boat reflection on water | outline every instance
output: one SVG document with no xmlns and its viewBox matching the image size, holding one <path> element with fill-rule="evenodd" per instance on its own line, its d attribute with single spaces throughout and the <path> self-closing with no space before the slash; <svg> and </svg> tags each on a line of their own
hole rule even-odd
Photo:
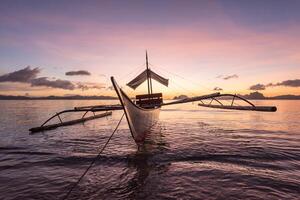
<svg viewBox="0 0 300 200">
<path fill-rule="evenodd" d="M 133 154 L 129 156 L 128 161 L 128 168 L 135 170 L 133 177 L 127 183 L 126 192 L 130 197 L 134 199 L 138 198 L 138 199 L 147 197 L 148 198 L 154 195 L 154 191 L 159 190 L 161 180 L 159 178 L 159 174 L 163 174 L 164 172 L 168 171 L 169 163 L 162 163 L 159 159 L 159 155 L 163 154 L 167 150 L 169 145 L 164 139 L 162 132 L 162 127 L 160 123 L 156 123 L 150 130 L 150 132 L 147 136 L 144 143 L 139 145 L 137 151 Z"/>
</svg>

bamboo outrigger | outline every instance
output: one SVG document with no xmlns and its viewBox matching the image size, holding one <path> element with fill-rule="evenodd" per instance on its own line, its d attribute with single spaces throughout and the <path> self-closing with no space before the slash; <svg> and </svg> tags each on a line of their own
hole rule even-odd
<svg viewBox="0 0 300 200">
<path fill-rule="evenodd" d="M 148 93 L 149 94 L 137 95 L 134 103 L 118 85 L 114 77 L 111 77 L 111 81 L 119 99 L 121 105 L 103 105 L 76 107 L 71 110 L 65 110 L 58 113 L 46 120 L 41 126 L 30 129 L 31 132 L 37 132 L 51 129 L 59 127 L 83 122 L 89 120 L 100 118 L 109 115 L 111 115 L 113 110 L 123 110 L 125 114 L 131 134 L 136 143 L 140 143 L 144 141 L 147 134 L 149 133 L 152 126 L 158 119 L 160 108 L 166 106 L 200 101 L 199 106 L 222 109 L 239 110 L 261 111 L 266 112 L 274 112 L 278 109 L 274 106 L 257 106 L 246 99 L 237 95 L 216 93 L 188 98 L 177 100 L 170 102 L 164 103 L 162 93 L 153 93 L 152 83 L 152 79 L 168 87 L 169 80 L 157 74 L 150 69 L 148 63 L 148 56 L 146 51 L 146 69 L 134 79 L 127 84 L 130 88 L 135 89 L 144 82 L 147 81 Z M 59 115 L 68 112 L 84 112 L 83 116 L 80 119 L 63 122 L 62 121 Z M 60 118 L 60 123 L 52 125 L 44 125 L 56 117 Z M 105 111 L 105 113 L 100 114 L 89 117 L 84 116 L 89 112 L 95 113 L 95 112 Z M 234 106 L 236 98 L 247 104 L 247 106 L 235 105 Z M 229 105 L 222 103 L 223 99 L 231 98 L 231 104 Z M 210 103 L 204 103 L 204 100 L 210 100 Z M 212 104 L 216 102 L 218 104 Z"/>
<path fill-rule="evenodd" d="M 30 132 L 33 133 L 40 132 L 57 128 L 63 126 L 67 126 L 76 124 L 95 119 L 102 118 L 104 117 L 112 114 L 111 110 L 120 110 L 123 108 L 119 105 L 111 105 L 107 106 L 103 105 L 98 105 L 100 106 L 92 106 L 76 107 L 73 109 L 68 110 L 64 110 L 55 114 L 48 119 L 40 126 L 29 129 Z M 73 120 L 71 120 L 63 122 L 60 116 L 61 114 L 68 113 L 72 113 L 75 112 L 84 112 L 84 113 L 81 118 Z M 56 117 L 59 119 L 60 123 L 58 123 L 47 125 L 46 124 L 50 121 Z M 94 116 L 86 117 L 85 117 L 88 112 L 92 112 Z M 94 114 L 101 111 L 105 111 L 105 113 L 98 114 Z"/>
<path fill-rule="evenodd" d="M 61 119 L 57 114 L 54 116 L 52 117 L 56 117 L 56 116 L 60 119 L 60 123 L 52 124 L 48 125 L 44 125 L 44 124 L 39 127 L 35 127 L 30 129 L 31 133 L 40 132 L 57 128 L 63 126 L 67 126 L 76 124 L 95 119 L 101 118 L 112 114 L 112 112 L 110 111 L 108 112 L 107 112 L 92 116 L 83 118 L 75 119 L 77 120 L 72 120 L 64 122 Z M 49 120 L 46 121 L 50 121 L 50 118 Z"/>
<path fill-rule="evenodd" d="M 207 104 L 202 101 L 199 102 L 202 102 L 198 104 L 199 106 L 213 108 L 223 109 L 236 110 L 244 110 L 255 111 L 270 112 L 274 112 L 278 109 L 274 106 L 257 106 L 252 103 L 246 99 L 237 95 L 229 94 L 219 94 L 218 96 L 212 97 L 210 103 Z M 216 99 L 222 97 L 221 98 L 228 97 L 232 97 L 232 100 L 230 105 L 224 105 L 220 100 Z M 243 106 L 237 105 L 239 106 L 233 105 L 236 99 L 238 99 L 250 105 L 248 106 Z M 214 102 L 214 101 L 218 103 L 218 105 L 215 105 L 211 103 Z"/>
</svg>

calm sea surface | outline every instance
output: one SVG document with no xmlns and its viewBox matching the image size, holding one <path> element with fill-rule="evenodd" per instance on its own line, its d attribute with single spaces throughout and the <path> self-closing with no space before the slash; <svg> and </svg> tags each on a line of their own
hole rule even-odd
<svg viewBox="0 0 300 200">
<path fill-rule="evenodd" d="M 155 126 L 152 135 L 147 138 L 146 144 L 138 150 L 137 146 L 131 137 L 127 124 L 124 118 L 117 132 L 99 159 L 71 194 L 69 199 L 300 199 L 300 101 L 255 101 L 260 105 L 275 105 L 279 110 L 275 113 L 267 113 L 247 111 L 233 111 L 212 109 L 199 107 L 195 104 L 172 106 L 162 109 L 159 122 Z M 119 103 L 117 101 L 38 100 L 34 101 L 0 101 L 0 200 L 17 199 L 61 199 L 84 171 L 111 134 L 122 114 L 122 111 L 114 111 L 112 116 L 32 135 L 27 130 L 34 126 L 38 126 L 55 112 L 77 106 L 107 103 Z M 64 119 L 70 119 L 70 115 L 65 115 Z"/>
</svg>

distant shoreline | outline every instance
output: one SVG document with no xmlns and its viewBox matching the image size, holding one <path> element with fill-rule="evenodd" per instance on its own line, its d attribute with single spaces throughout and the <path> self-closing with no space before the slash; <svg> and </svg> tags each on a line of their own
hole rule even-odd
<svg viewBox="0 0 300 200">
<path fill-rule="evenodd" d="M 12 96 L 0 95 L 0 100 L 114 100 L 118 99 L 117 97 L 107 96 L 71 96 L 54 96 L 40 97 L 36 97 L 18 96 Z"/>
<path fill-rule="evenodd" d="M 117 97 L 109 96 L 65 96 L 67 97 L 61 96 L 54 96 L 40 97 L 36 97 L 16 96 L 12 96 L 0 95 L 0 100 L 115 100 L 119 99 Z M 286 96 L 267 97 L 261 98 L 252 98 L 246 97 L 246 99 L 251 100 L 300 100 L 300 95 L 298 96 L 292 96 L 288 95 Z M 175 100 L 175 98 L 173 99 L 164 99 L 167 100 Z M 229 100 L 232 98 L 227 98 L 225 99 Z"/>
</svg>

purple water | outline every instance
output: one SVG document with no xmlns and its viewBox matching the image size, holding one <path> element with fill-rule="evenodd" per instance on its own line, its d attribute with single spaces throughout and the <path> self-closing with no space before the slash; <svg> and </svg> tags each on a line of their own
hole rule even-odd
<svg viewBox="0 0 300 200">
<path fill-rule="evenodd" d="M 279 110 L 275 113 L 263 113 L 248 111 L 235 111 L 211 109 L 199 107 L 195 104 L 180 105 L 167 107 L 161 110 L 159 123 L 154 126 L 152 135 L 148 137 L 144 146 L 138 149 L 132 138 L 124 118 L 118 131 L 114 136 L 100 158 L 70 195 L 69 199 L 300 199 L 300 101 L 255 101 L 260 105 L 275 105 Z M 29 134 L 28 129 L 34 126 L 38 126 L 52 114 L 60 110 L 77 106 L 107 103 L 119 103 L 115 101 L 107 101 L 38 100 L 34 101 L 0 101 L 0 199 L 61 199 L 80 176 L 107 140 L 122 115 L 122 111 L 114 111 L 112 116 L 72 126 L 64 127 L 42 133 Z M 71 119 L 69 115 L 64 117 Z"/>
</svg>

